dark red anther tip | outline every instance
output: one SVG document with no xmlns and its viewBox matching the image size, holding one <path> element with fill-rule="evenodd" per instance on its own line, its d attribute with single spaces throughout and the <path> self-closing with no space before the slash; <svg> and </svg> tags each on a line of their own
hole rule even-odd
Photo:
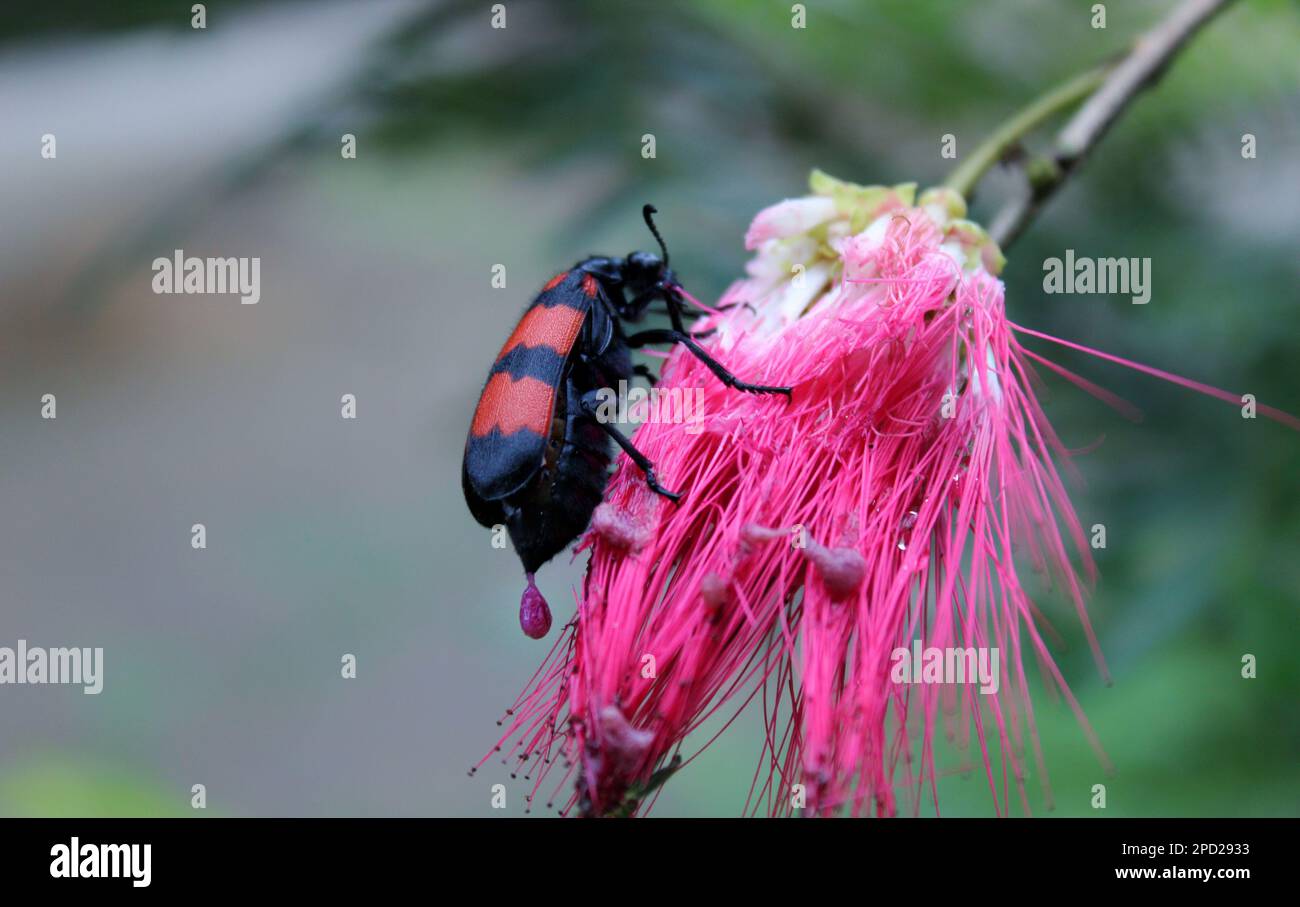
<svg viewBox="0 0 1300 907">
<path fill-rule="evenodd" d="M 528 584 L 522 595 L 519 615 L 521 628 L 526 635 L 535 640 L 546 636 L 552 624 L 551 614 L 547 602 L 535 585 L 533 573 L 527 575 Z"/>
</svg>

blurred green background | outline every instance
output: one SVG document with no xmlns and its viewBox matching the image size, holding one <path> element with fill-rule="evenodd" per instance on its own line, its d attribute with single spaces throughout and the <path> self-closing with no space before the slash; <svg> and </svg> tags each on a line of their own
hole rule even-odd
<svg viewBox="0 0 1300 907">
<path fill-rule="evenodd" d="M 544 653 L 517 630 L 518 566 L 464 511 L 458 475 L 464 432 L 490 359 L 540 282 L 587 252 L 618 254 L 647 245 L 638 206 L 654 201 L 678 271 L 701 299 L 716 296 L 744 266 L 743 231 L 756 209 L 802 191 L 813 166 L 859 182 L 941 181 L 954 162 L 940 158 L 941 136 L 955 135 L 959 161 L 1001 120 L 1051 85 L 1118 52 L 1172 6 L 1164 0 L 1109 2 L 1106 29 L 1092 29 L 1089 1 L 811 0 L 800 31 L 786 2 L 506 2 L 507 28 L 493 30 L 488 2 L 208 2 L 206 30 L 190 28 L 190 2 L 14 2 L 0 15 L 0 588 L 0 644 L 105 646 L 105 690 L 97 698 L 59 687 L 0 687 L 0 814 L 190 814 L 190 785 L 206 784 L 209 813 L 232 815 L 492 815 L 489 789 L 506 770 L 465 771 L 496 740 L 496 721 Z M 1039 602 L 1062 635 L 1058 661 L 1117 769 L 1108 777 L 1066 707 L 1041 693 L 1034 699 L 1057 815 L 1295 815 L 1300 813 L 1300 512 L 1296 505 L 1300 437 L 1272 422 L 1243 420 L 1236 408 L 1031 339 L 1027 344 L 1140 405 L 1146 421 L 1134 424 L 1050 375 L 1043 400 L 1067 445 L 1103 444 L 1077 461 L 1085 481 L 1072 489 L 1082 522 L 1109 528 L 1091 611 L 1115 682 L 1102 684 L 1067 604 L 1049 594 Z M 1009 255 L 1007 309 L 1017 322 L 1300 412 L 1297 230 L 1300 171 L 1300 13 L 1295 2 L 1239 2 L 1194 42 L 1154 93 L 1142 98 Z M 732 815 L 741 812 L 758 751 L 759 723 L 750 715 L 668 785 L 656 815 Z M 262 302 L 152 294 L 150 261 L 179 247 L 189 254 L 262 258 Z M 1070 247 L 1079 255 L 1151 257 L 1153 297 L 1145 307 L 1118 296 L 1045 296 L 1041 263 Z M 992 814 L 983 775 L 955 745 L 939 751 L 944 815 Z M 538 577 L 560 620 L 567 618 L 580 566 L 557 560 Z M 999 172 L 984 181 L 973 213 L 987 219 L 1011 183 Z M 189 526 L 207 524 L 208 550 L 191 551 Z M 338 418 L 343 393 L 358 396 L 358 420 Z M 39 418 L 43 393 L 58 395 L 58 420 Z M 341 654 L 357 654 L 358 679 L 340 679 Z M 1039 777 L 1028 778 L 1033 812 L 1046 812 Z M 1094 783 L 1108 785 L 1107 810 L 1089 808 Z M 1259 679 L 1240 678 L 1242 654 L 1258 657 Z M 339 156 L 341 134 L 357 135 L 357 159 Z M 39 157 L 42 134 L 57 135 L 57 159 Z M 1257 136 L 1258 158 L 1241 158 L 1242 134 Z M 507 289 L 489 286 L 495 263 L 507 265 Z M 509 781 L 511 814 L 521 811 L 523 787 Z M 643 134 L 656 135 L 657 158 L 641 157 Z"/>
</svg>

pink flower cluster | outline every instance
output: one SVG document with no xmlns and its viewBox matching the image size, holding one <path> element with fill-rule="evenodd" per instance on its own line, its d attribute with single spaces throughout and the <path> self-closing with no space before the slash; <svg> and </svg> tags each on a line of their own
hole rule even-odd
<svg viewBox="0 0 1300 907">
<path fill-rule="evenodd" d="M 936 734 L 977 747 L 998 813 L 1029 809 L 1024 780 L 1031 760 L 1045 781 L 1025 660 L 1064 697 L 1105 761 L 1043 638 L 1044 619 L 1027 593 L 1021 572 L 1030 568 L 1052 578 L 1076 612 L 1105 673 L 1083 602 L 1094 571 L 1085 534 L 1062 485 L 1061 466 L 1068 458 L 1031 389 L 1037 356 L 1021 347 L 1005 314 L 1001 254 L 951 191 L 855 186 L 815 172 L 810 196 L 777 204 L 757 215 L 745 239 L 754 254 L 747 271 L 697 326 L 710 353 L 749 382 L 794 386 L 793 400 L 737 393 L 716 382 L 698 360 L 678 349 L 664 367 L 662 385 L 706 388 L 702 425 L 645 424 L 635 436 L 666 486 L 686 492 L 676 506 L 649 492 L 639 470 L 623 457 L 580 550 L 590 550 L 590 564 L 574 617 L 513 709 L 498 750 L 531 779 L 531 799 L 588 815 L 630 814 L 647 808 L 665 774 L 685 758 L 685 739 L 708 722 L 724 726 L 745 707 L 761 708 L 766 732 L 750 787 L 751 813 L 889 815 L 938 803 Z M 998 650 L 1003 677 L 995 694 L 970 683 L 899 683 L 893 655 L 917 642 L 924 647 Z"/>
</svg>

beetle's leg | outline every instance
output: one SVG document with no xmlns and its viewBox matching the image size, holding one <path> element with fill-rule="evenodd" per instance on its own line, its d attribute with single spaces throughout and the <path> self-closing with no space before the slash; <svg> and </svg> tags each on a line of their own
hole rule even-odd
<svg viewBox="0 0 1300 907">
<path fill-rule="evenodd" d="M 669 316 L 674 330 L 678 333 L 684 335 L 688 334 L 684 327 L 682 298 L 673 288 L 664 286 L 662 289 Z"/>
<path fill-rule="evenodd" d="M 734 302 L 720 305 L 714 307 L 717 312 L 725 312 L 738 307 L 743 307 L 747 309 L 752 313 L 758 315 L 758 311 L 750 302 Z M 668 314 L 667 307 L 661 312 L 655 312 L 658 314 Z M 696 332 L 694 336 L 704 336 L 704 334 Z M 711 333 L 717 329 L 712 329 L 707 333 Z"/>
<path fill-rule="evenodd" d="M 630 305 L 635 307 L 644 300 L 660 297 L 665 301 L 665 308 L 662 313 L 656 311 L 656 314 L 665 314 L 669 316 L 674 329 L 682 333 L 697 337 L 709 337 L 718 331 L 716 327 L 701 332 L 687 331 L 684 325 L 683 301 L 681 295 L 674 286 L 661 283 L 637 296 Z"/>
<path fill-rule="evenodd" d="M 584 395 L 580 402 L 580 406 L 589 419 L 617 443 L 635 464 L 640 468 L 651 491 L 676 502 L 680 500 L 681 494 L 664 489 L 658 482 L 652 462 L 634 446 L 631 440 L 614 426 L 602 420 L 597 414 L 596 408 L 589 395 Z"/>
<path fill-rule="evenodd" d="M 662 298 L 666 306 L 666 312 L 669 316 L 674 329 L 683 333 L 687 333 L 683 323 L 682 300 L 680 296 L 673 287 L 660 282 L 656 285 L 637 295 L 629 304 L 629 308 L 634 309 L 656 298 Z"/>
<path fill-rule="evenodd" d="M 664 289 L 660 286 L 655 286 L 644 291 L 633 298 L 628 304 L 628 308 L 635 308 L 643 305 L 647 305 L 656 298 L 664 296 Z"/>
<path fill-rule="evenodd" d="M 693 337 L 700 338 L 707 338 L 717 333 L 718 328 L 714 327 L 701 331 L 693 330 L 689 332 Z M 652 309 L 646 310 L 652 314 L 661 315 L 669 315 L 670 313 L 667 307 L 660 309 Z"/>
<path fill-rule="evenodd" d="M 701 332 L 686 331 L 683 321 L 684 317 L 683 300 L 680 294 L 675 287 L 664 287 L 664 296 L 669 316 L 675 330 L 692 337 L 701 338 L 710 336 L 717 332 L 717 327 Z"/>
<path fill-rule="evenodd" d="M 741 381 L 700 347 L 691 336 L 679 330 L 649 329 L 629 336 L 625 339 L 631 349 L 655 343 L 681 343 L 727 386 L 745 392 L 755 393 L 784 394 L 791 399 L 793 388 L 759 385 Z"/>
<path fill-rule="evenodd" d="M 633 367 L 633 373 L 644 378 L 652 384 L 657 384 L 659 379 L 645 364 L 638 364 Z"/>
</svg>

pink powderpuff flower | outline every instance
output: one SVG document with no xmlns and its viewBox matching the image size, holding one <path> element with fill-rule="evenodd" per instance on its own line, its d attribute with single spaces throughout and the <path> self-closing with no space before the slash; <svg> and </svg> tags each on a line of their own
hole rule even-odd
<svg viewBox="0 0 1300 907">
<path fill-rule="evenodd" d="M 497 750 L 532 782 L 528 800 L 587 815 L 629 815 L 647 809 L 660 784 L 683 762 L 683 740 L 716 715 L 733 717 L 757 699 L 767 728 L 747 811 L 773 814 L 892 815 L 937 799 L 936 729 L 963 746 L 974 737 L 998 814 L 1029 807 L 1024 781 L 1031 759 L 1047 787 L 1024 660 L 1029 656 L 1073 710 L 1104 765 L 1107 759 L 1048 651 L 1045 622 L 1021 581 L 1025 566 L 1051 578 L 1076 611 L 1103 677 L 1107 671 L 1083 603 L 1096 574 L 1085 535 L 1061 481 L 1069 457 L 1034 395 L 1035 363 L 1044 364 L 1122 409 L 1128 404 L 1022 347 L 1005 313 L 1001 254 L 951 190 L 855 186 L 814 172 L 809 198 L 784 201 L 758 214 L 745 239 L 755 258 L 697 329 L 710 353 L 748 382 L 794 386 L 792 401 L 730 391 L 680 347 L 668 358 L 660 385 L 703 390 L 703 421 L 644 424 L 635 435 L 665 485 L 685 492 L 677 506 L 649 492 L 637 467 L 622 457 L 580 549 L 592 552 L 576 613 L 515 705 Z M 907 656 L 933 649 L 979 651 L 996 660 L 998 683 L 921 683 Z"/>
</svg>

